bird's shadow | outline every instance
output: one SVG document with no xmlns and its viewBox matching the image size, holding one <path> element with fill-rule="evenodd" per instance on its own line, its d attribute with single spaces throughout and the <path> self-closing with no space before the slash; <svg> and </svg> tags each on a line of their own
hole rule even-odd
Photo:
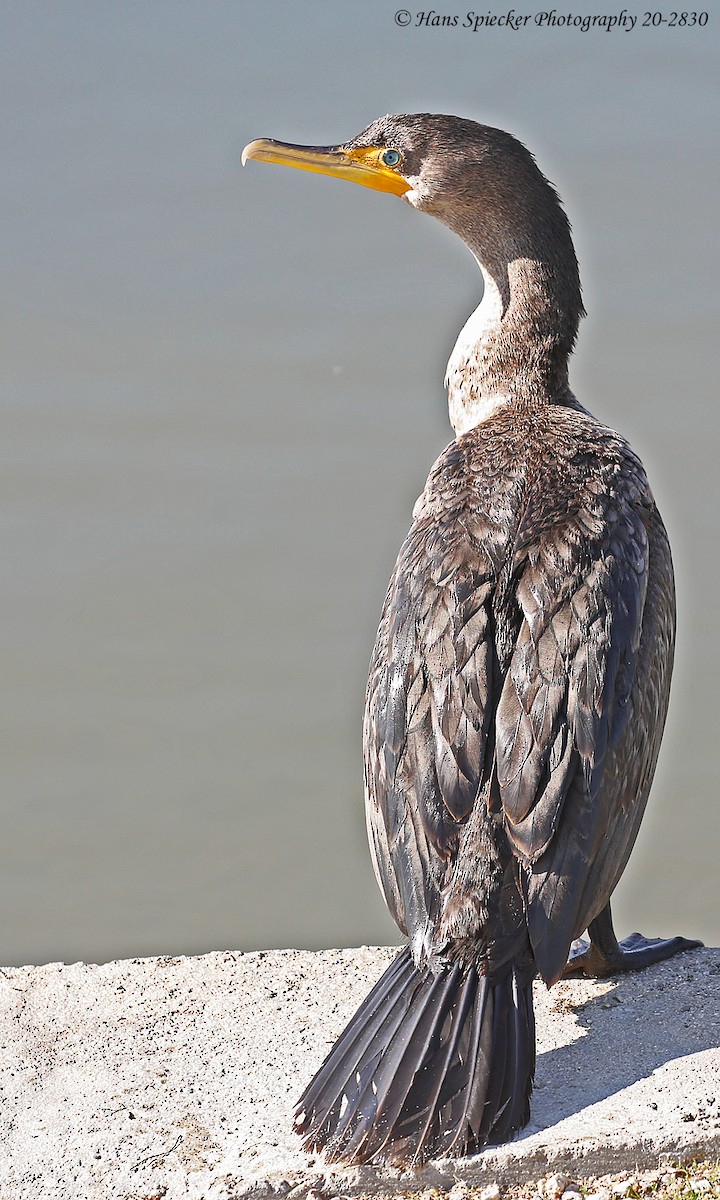
<svg viewBox="0 0 720 1200">
<path fill-rule="evenodd" d="M 637 973 L 611 978 L 609 989 L 588 998 L 588 981 L 565 980 L 550 992 L 548 1022 L 552 1021 L 553 1009 L 572 1013 L 583 1035 L 569 1043 L 538 1054 L 530 1124 L 518 1141 L 556 1124 L 646 1078 L 667 1062 L 720 1045 L 720 949 L 700 949 Z"/>
</svg>

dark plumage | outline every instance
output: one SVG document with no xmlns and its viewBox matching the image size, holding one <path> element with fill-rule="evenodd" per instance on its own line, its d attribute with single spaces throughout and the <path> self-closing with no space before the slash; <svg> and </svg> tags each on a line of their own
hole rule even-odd
<svg viewBox="0 0 720 1200">
<path fill-rule="evenodd" d="M 667 709 L 674 644 L 675 610 L 671 551 L 641 463 L 625 441 L 585 412 L 569 389 L 567 365 L 583 312 L 577 266 L 568 223 L 555 192 L 524 147 L 506 133 L 453 117 L 424 115 L 384 117 L 342 147 L 302 149 L 269 142 L 251 143 L 245 155 L 338 175 L 400 195 L 462 236 L 482 267 L 484 299 L 461 333 L 448 367 L 449 408 L 457 436 L 432 468 L 391 579 L 370 667 L 364 730 L 367 815 L 375 871 L 392 915 L 410 941 L 362 1005 L 300 1101 L 296 1124 L 307 1145 L 341 1161 L 412 1163 L 443 1155 L 459 1155 L 508 1138 L 527 1122 L 534 1065 L 532 981 L 537 971 L 548 986 L 567 970 L 572 944 L 589 927 L 592 942 L 574 945 L 569 968 L 595 974 L 637 968 L 698 944 L 681 939 L 648 941 L 636 935 L 620 946 L 613 933 L 608 903 L 635 841 L 653 776 Z"/>
</svg>

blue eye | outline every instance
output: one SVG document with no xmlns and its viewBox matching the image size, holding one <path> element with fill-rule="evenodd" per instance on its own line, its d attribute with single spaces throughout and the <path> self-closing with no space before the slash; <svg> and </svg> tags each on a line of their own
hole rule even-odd
<svg viewBox="0 0 720 1200">
<path fill-rule="evenodd" d="M 394 167 L 400 162 L 400 155 L 398 151 L 394 149 L 386 149 L 382 155 L 382 160 L 384 164 L 390 167 Z"/>
</svg>

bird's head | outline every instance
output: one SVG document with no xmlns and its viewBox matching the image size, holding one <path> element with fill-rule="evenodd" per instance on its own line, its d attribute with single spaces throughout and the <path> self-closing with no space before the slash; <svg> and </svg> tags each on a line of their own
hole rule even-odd
<svg viewBox="0 0 720 1200">
<path fill-rule="evenodd" d="M 331 146 L 302 146 L 265 139 L 254 140 L 243 151 L 242 162 L 252 158 L 336 177 L 399 196 L 418 209 L 435 216 L 468 242 L 483 242 L 521 254 L 526 248 L 506 245 L 510 236 L 528 238 L 528 223 L 536 236 L 544 222 L 561 210 L 555 192 L 539 170 L 530 152 L 516 139 L 504 131 L 454 116 L 433 114 L 398 114 L 381 117 L 359 134 L 342 144 Z"/>
<path fill-rule="evenodd" d="M 554 188 L 539 170 L 531 153 L 507 132 L 451 115 L 401 114 L 382 117 L 345 143 L 333 146 L 302 146 L 262 139 L 249 143 L 241 160 L 256 159 L 341 178 L 401 197 L 414 207 L 436 217 L 467 244 L 480 264 L 493 311 L 494 333 L 487 324 L 488 314 L 483 314 L 485 358 L 490 354 L 486 340 L 494 338 L 492 353 L 497 363 L 493 383 L 482 386 L 508 392 L 510 380 L 536 378 L 539 390 L 567 391 L 567 362 L 583 311 L 579 277 L 569 224 Z"/>
</svg>

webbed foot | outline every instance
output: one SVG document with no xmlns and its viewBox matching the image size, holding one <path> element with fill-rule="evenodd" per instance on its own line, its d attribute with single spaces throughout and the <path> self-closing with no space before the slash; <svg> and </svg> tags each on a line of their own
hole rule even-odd
<svg viewBox="0 0 720 1200">
<path fill-rule="evenodd" d="M 580 939 L 573 942 L 567 964 L 563 972 L 563 977 L 582 975 L 601 978 L 628 971 L 636 971 L 689 950 L 702 947 L 702 942 L 677 936 L 669 939 L 643 937 L 640 933 L 634 933 L 619 943 L 615 937 L 609 903 L 589 927 L 590 942 Z"/>
</svg>

